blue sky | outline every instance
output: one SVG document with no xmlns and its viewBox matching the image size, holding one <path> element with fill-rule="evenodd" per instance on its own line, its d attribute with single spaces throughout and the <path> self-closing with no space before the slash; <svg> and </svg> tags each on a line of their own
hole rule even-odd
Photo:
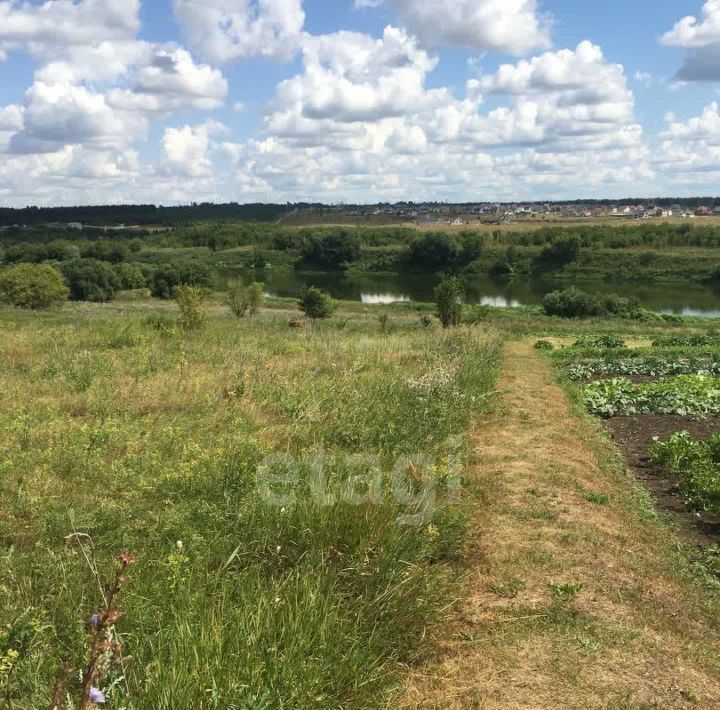
<svg viewBox="0 0 720 710">
<path fill-rule="evenodd" d="M 565 0 L 244 0 L 0 0 L 0 205 L 147 202 L 180 203 L 196 200 L 321 200 L 325 201 L 551 199 L 716 193 L 720 169 L 720 0 L 580 2 Z"/>
</svg>

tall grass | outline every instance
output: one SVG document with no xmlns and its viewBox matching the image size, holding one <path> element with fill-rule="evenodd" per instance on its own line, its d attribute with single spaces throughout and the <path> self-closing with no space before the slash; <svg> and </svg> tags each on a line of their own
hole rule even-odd
<svg viewBox="0 0 720 710">
<path fill-rule="evenodd" d="M 323 708 L 379 706 L 401 667 L 415 658 L 427 626 L 440 620 L 456 571 L 453 562 L 463 538 L 462 505 L 440 502 L 423 515 L 403 520 L 418 507 L 425 477 L 444 483 L 462 448 L 461 434 L 491 399 L 499 343 L 494 335 L 464 328 L 446 335 L 420 326 L 414 316 L 394 319 L 392 332 L 384 335 L 371 315 L 354 314 L 342 331 L 328 322 L 309 334 L 288 330 L 286 315 L 267 313 L 252 323 L 214 314 L 203 333 L 158 332 L 143 303 L 120 310 L 83 306 L 42 318 L 0 311 L 5 336 L 0 344 L 0 599 L 0 695 L 8 708 L 38 708 L 49 704 L 53 678 L 62 659 L 80 669 L 87 651 L 87 619 L 102 603 L 96 581 L 71 534 L 89 535 L 97 569 L 108 569 L 119 548 L 134 550 L 139 559 L 121 602 L 127 617 L 117 626 L 125 645 L 125 662 L 111 669 L 104 686 L 112 708 Z M 429 457 L 414 497 L 397 500 L 387 474 L 398 457 L 422 455 Z M 294 479 L 272 485 L 287 504 L 269 504 L 256 483 L 268 454 L 280 454 L 297 465 Z M 341 494 L 361 466 L 380 468 L 379 495 L 352 504 Z M 325 460 L 322 496 L 313 495 L 313 471 Z M 77 674 L 70 676 L 70 692 L 77 690 Z"/>
</svg>

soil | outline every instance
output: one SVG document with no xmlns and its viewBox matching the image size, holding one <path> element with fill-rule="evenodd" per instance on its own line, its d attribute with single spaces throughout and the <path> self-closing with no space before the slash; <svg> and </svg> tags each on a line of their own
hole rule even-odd
<svg viewBox="0 0 720 710">
<path fill-rule="evenodd" d="M 697 513 L 688 508 L 679 490 L 676 477 L 657 467 L 651 465 L 648 451 L 655 438 L 664 439 L 677 431 L 686 431 L 698 438 L 706 438 L 720 431 L 720 418 L 697 419 L 673 415 L 649 415 L 610 418 L 604 422 L 628 464 L 638 478 L 651 492 L 658 508 L 668 513 L 677 527 L 677 533 L 686 542 L 703 547 L 720 543 L 720 517 L 707 512 Z"/>
</svg>

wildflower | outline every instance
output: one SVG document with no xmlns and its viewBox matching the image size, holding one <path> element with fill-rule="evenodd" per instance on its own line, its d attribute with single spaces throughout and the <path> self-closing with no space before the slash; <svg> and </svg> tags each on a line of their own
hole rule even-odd
<svg viewBox="0 0 720 710">
<path fill-rule="evenodd" d="M 91 625 L 96 628 L 97 628 L 100 622 L 100 615 L 96 613 L 91 616 Z"/>
<path fill-rule="evenodd" d="M 426 530 L 427 535 L 431 538 L 435 538 L 439 537 L 440 533 L 440 532 L 437 526 L 433 524 L 428 525 L 428 526 Z"/>
<path fill-rule="evenodd" d="M 94 687 L 92 687 L 89 694 L 89 698 L 91 702 L 97 705 L 102 705 L 106 702 L 104 694 L 98 689 Z"/>
</svg>

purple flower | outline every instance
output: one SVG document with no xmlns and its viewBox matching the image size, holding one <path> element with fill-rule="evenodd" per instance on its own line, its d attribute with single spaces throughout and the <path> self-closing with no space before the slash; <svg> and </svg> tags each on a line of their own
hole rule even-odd
<svg viewBox="0 0 720 710">
<path fill-rule="evenodd" d="M 93 687 L 90 690 L 89 698 L 91 702 L 98 705 L 102 705 L 106 702 L 104 694 L 98 689 Z"/>
<path fill-rule="evenodd" d="M 96 628 L 99 624 L 100 620 L 100 615 L 98 614 L 93 614 L 91 618 L 91 622 L 92 626 Z"/>
</svg>

